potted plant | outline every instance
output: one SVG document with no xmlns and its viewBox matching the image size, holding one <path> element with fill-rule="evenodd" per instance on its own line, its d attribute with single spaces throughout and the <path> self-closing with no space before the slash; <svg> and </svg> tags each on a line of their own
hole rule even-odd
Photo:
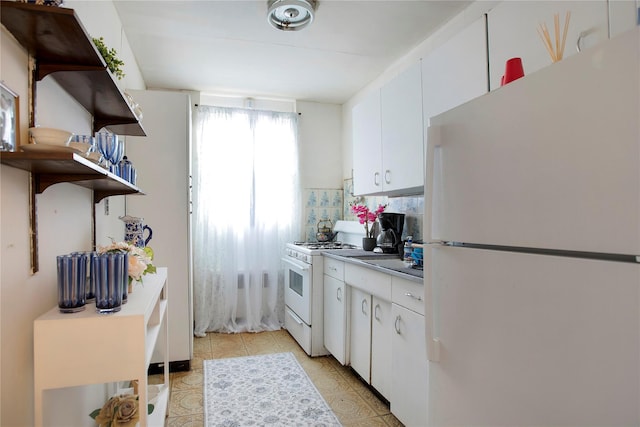
<svg viewBox="0 0 640 427">
<path fill-rule="evenodd" d="M 363 224 L 365 228 L 365 237 L 363 237 L 363 242 L 362 246 L 365 251 L 372 251 L 376 245 L 376 239 L 374 235 L 374 223 L 380 213 L 384 212 L 387 205 L 380 204 L 375 211 L 371 211 L 366 205 L 351 204 L 351 211 L 356 215 L 359 220 L 360 224 Z M 372 226 L 368 226 L 370 222 Z"/>
<path fill-rule="evenodd" d="M 93 41 L 96 47 L 105 61 L 108 68 L 120 81 L 125 75 L 121 67 L 124 66 L 124 62 L 117 57 L 117 53 L 115 49 L 109 48 L 105 45 L 103 37 L 98 38 L 92 38 Z"/>
</svg>

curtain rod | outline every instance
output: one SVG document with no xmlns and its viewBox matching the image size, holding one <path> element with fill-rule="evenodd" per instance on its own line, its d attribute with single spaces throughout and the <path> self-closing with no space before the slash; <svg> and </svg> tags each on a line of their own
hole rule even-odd
<svg viewBox="0 0 640 427">
<path fill-rule="evenodd" d="M 300 117 L 302 114 L 301 112 L 297 112 L 297 113 Z M 195 107 L 197 107 L 200 105 L 198 104 L 194 104 Z"/>
</svg>

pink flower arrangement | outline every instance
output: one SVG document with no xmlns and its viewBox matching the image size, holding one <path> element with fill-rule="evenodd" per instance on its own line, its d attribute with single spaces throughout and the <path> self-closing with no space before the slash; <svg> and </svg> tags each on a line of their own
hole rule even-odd
<svg viewBox="0 0 640 427">
<path fill-rule="evenodd" d="M 132 283 L 133 280 L 142 281 L 142 277 L 146 274 L 156 272 L 156 268 L 152 263 L 154 255 L 152 248 L 147 246 L 142 248 L 134 246 L 133 244 L 126 242 L 115 242 L 112 238 L 112 243 L 107 246 L 98 246 L 98 253 L 115 252 L 127 252 L 129 256 L 128 259 L 128 267 L 129 283 Z"/>
<path fill-rule="evenodd" d="M 355 214 L 358 218 L 360 223 L 364 225 L 366 233 L 366 237 L 370 237 L 371 238 L 375 237 L 374 232 L 373 224 L 377 218 L 380 213 L 384 212 L 387 206 L 380 204 L 375 211 L 371 211 L 366 205 L 351 204 L 351 212 Z M 372 223 L 370 228 L 369 223 Z"/>
</svg>

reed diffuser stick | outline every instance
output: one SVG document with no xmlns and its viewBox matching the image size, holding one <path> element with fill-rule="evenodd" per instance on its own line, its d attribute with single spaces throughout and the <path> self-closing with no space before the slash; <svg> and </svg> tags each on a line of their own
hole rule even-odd
<svg viewBox="0 0 640 427">
<path fill-rule="evenodd" d="M 564 26 L 561 37 L 559 14 L 558 13 L 554 14 L 554 41 L 552 42 L 546 23 L 541 23 L 537 29 L 539 34 L 553 62 L 557 62 L 563 58 L 570 18 L 570 12 L 567 12 L 565 18 Z"/>
</svg>

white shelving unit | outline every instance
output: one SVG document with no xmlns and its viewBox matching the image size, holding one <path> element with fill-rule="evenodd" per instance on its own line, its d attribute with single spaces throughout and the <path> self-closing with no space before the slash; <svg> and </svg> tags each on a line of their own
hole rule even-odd
<svg viewBox="0 0 640 427">
<path fill-rule="evenodd" d="M 145 276 L 143 285 L 138 284 L 128 298 L 127 304 L 123 305 L 121 311 L 113 314 L 97 314 L 94 304 L 88 304 L 83 312 L 71 314 L 61 314 L 57 306 L 34 321 L 34 390 L 35 426 L 43 426 L 43 398 L 45 390 L 93 384 L 112 383 L 137 379 L 139 383 L 138 391 L 140 406 L 139 426 L 164 426 L 168 406 L 169 390 L 168 334 L 167 321 L 167 268 L 158 268 L 156 274 Z M 147 416 L 148 387 L 147 370 L 155 348 L 162 354 L 164 365 L 164 383 L 161 387 L 153 412 Z"/>
</svg>

